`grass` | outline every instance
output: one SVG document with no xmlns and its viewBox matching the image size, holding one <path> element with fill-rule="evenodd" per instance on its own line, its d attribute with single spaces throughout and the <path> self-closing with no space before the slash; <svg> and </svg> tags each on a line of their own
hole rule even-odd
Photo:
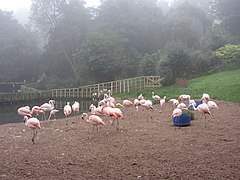
<svg viewBox="0 0 240 180">
<path fill-rule="evenodd" d="M 159 97 L 167 96 L 167 99 L 176 98 L 180 95 L 183 94 L 187 94 L 191 95 L 191 98 L 195 99 L 199 99 L 201 98 L 203 93 L 208 93 L 212 99 L 225 100 L 225 101 L 236 102 L 240 102 L 240 69 L 237 70 L 220 72 L 220 73 L 213 74 L 204 76 L 197 78 L 192 79 L 188 81 L 188 87 L 186 88 L 182 88 L 178 87 L 175 85 L 168 86 L 152 89 L 146 89 L 133 92 L 129 93 L 119 94 L 115 96 L 122 99 L 132 97 L 132 98 L 136 98 L 141 94 L 142 94 L 147 98 L 151 98 L 151 93 L 153 90 L 156 94 L 161 96 Z"/>
</svg>

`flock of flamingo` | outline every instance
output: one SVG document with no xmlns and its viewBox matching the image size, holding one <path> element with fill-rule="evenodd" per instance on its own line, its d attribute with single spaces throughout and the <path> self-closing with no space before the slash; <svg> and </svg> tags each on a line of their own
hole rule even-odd
<svg viewBox="0 0 240 180">
<path fill-rule="evenodd" d="M 115 129 L 119 130 L 119 119 L 123 119 L 123 115 L 127 107 L 131 106 L 135 106 L 137 112 L 139 111 L 139 107 L 144 107 L 147 111 L 145 114 L 148 116 L 146 118 L 149 122 L 149 114 L 153 109 L 153 102 L 149 99 L 145 99 L 141 93 L 133 102 L 127 99 L 123 100 L 122 103 L 116 103 L 116 99 L 109 94 L 104 94 L 103 99 L 98 102 L 98 106 L 91 104 L 89 108 L 91 114 L 83 113 L 81 116 L 82 119 L 89 123 L 93 126 L 92 133 L 95 127 L 98 132 L 98 126 L 104 126 L 106 125 L 102 118 L 105 116 L 110 117 L 109 124 L 114 125 L 115 121 L 117 124 Z M 33 129 L 32 143 L 35 144 L 35 137 L 37 133 L 37 130 L 41 128 L 40 122 L 38 118 L 42 114 L 42 120 L 49 120 L 54 117 L 56 121 L 56 113 L 60 111 L 54 108 L 55 104 L 55 100 L 51 100 L 47 103 L 45 103 L 40 106 L 34 106 L 31 108 L 28 106 L 20 107 L 17 111 L 20 116 L 22 116 L 26 126 Z M 206 121 L 206 114 L 211 115 L 210 109 L 214 108 L 219 109 L 219 108 L 215 102 L 211 100 L 209 95 L 204 93 L 201 99 L 201 103 L 197 107 L 195 100 L 191 99 L 189 95 L 182 94 L 176 99 L 170 99 L 168 102 L 172 103 L 173 109 L 171 116 L 172 118 L 182 116 L 183 110 L 187 110 L 189 109 L 199 111 L 204 115 L 201 118 L 201 120 L 204 116 Z M 79 103 L 76 100 L 71 107 L 69 102 L 67 102 L 63 109 L 63 112 L 66 118 L 72 113 L 76 116 L 79 115 L 80 109 Z M 160 106 L 162 107 L 166 101 L 166 95 L 162 98 L 158 95 L 152 92 L 152 99 L 159 102 Z M 49 114 L 48 119 L 46 116 L 47 112 Z"/>
</svg>

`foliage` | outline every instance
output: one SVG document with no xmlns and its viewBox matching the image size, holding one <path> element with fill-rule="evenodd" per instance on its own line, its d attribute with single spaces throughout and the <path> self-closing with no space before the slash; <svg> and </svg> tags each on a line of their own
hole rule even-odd
<svg viewBox="0 0 240 180">
<path fill-rule="evenodd" d="M 240 52 L 240 45 L 228 44 L 226 44 L 226 45 L 218 49 L 214 52 L 215 56 L 221 59 L 229 60 L 232 61 L 239 60 Z"/>
<path fill-rule="evenodd" d="M 39 57 L 39 50 L 37 47 L 36 39 L 33 37 L 32 33 L 21 25 L 13 18 L 12 13 L 0 10 L 0 56 L 0 81 L 6 81 L 4 82 L 13 81 L 35 81 L 38 70 L 37 67 L 37 61 Z"/>
<path fill-rule="evenodd" d="M 116 79 L 121 74 L 122 68 L 121 60 L 125 58 L 124 55 L 124 45 L 120 37 L 115 34 L 111 33 L 94 33 L 94 32 L 87 35 L 86 41 L 82 48 L 76 53 L 75 57 L 75 61 L 78 66 L 79 72 L 79 76 L 88 77 L 90 81 L 97 82 L 110 81 Z"/>
<path fill-rule="evenodd" d="M 223 0 L 213 0 L 212 4 L 212 8 L 217 16 L 221 21 L 221 22 L 226 28 L 226 29 L 234 35 L 240 36 L 240 13 L 239 8 L 240 10 L 240 5 L 239 0 L 227 0 L 229 1 Z"/>
<path fill-rule="evenodd" d="M 172 76 L 173 79 L 171 80 L 178 78 L 185 78 L 187 77 L 189 73 L 188 73 L 191 69 L 191 65 L 190 61 L 189 50 L 183 43 L 179 42 L 172 42 L 167 45 L 165 49 L 166 57 L 167 57 L 165 61 L 163 61 L 162 65 L 160 65 L 161 67 L 165 69 L 166 68 Z"/>
<path fill-rule="evenodd" d="M 90 21 L 90 13 L 84 6 L 84 2 L 79 0 L 62 1 L 56 0 L 51 0 L 47 1 L 43 0 L 33 0 L 32 5 L 32 14 L 31 18 L 33 23 L 38 30 L 47 38 L 47 45 L 46 47 L 48 52 L 54 52 L 49 54 L 50 58 L 54 58 L 55 55 L 58 54 L 66 58 L 60 58 L 60 61 L 66 61 L 76 79 L 78 78 L 77 73 L 76 67 L 73 61 L 73 57 L 72 56 L 73 52 L 81 46 L 84 40 L 88 25 Z"/>
<path fill-rule="evenodd" d="M 151 54 L 145 54 L 141 61 L 140 60 L 139 69 L 139 74 L 146 76 L 151 75 L 156 75 L 156 70 L 158 61 L 160 60 L 159 53 L 159 52 L 155 53 L 154 53 L 150 55 Z"/>
</svg>

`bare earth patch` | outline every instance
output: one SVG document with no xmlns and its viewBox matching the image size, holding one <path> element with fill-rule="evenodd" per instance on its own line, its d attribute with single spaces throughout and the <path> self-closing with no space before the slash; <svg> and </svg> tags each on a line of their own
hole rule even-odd
<svg viewBox="0 0 240 180">
<path fill-rule="evenodd" d="M 172 120 L 170 116 L 172 112 L 171 104 L 166 103 L 160 114 L 159 109 L 159 104 L 154 106 L 155 110 L 151 113 L 152 120 L 149 115 L 149 122 L 147 122 L 146 114 L 146 110 L 140 109 L 137 114 L 134 107 L 127 109 L 124 120 L 120 120 L 120 132 L 117 132 L 115 127 L 108 124 L 107 118 L 104 119 L 108 126 L 103 127 L 100 132 L 91 133 L 92 126 L 83 121 L 80 117 L 41 123 L 42 129 L 39 130 L 35 140 L 36 144 L 31 144 L 32 130 L 27 128 L 23 123 L 2 125 L 0 127 L 0 179 L 6 180 L 23 179 L 217 179 L 240 179 L 240 107 L 239 103 L 231 103 L 217 100 L 220 110 L 212 110 L 212 115 L 208 116 L 206 120 L 210 120 L 206 125 L 199 112 L 195 112 L 195 120 L 191 121 L 191 125 L 187 127 L 175 128 L 172 124 Z"/>
</svg>

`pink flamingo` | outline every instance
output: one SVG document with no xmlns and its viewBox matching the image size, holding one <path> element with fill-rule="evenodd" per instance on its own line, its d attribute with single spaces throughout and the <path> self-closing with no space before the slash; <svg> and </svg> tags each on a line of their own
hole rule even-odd
<svg viewBox="0 0 240 180">
<path fill-rule="evenodd" d="M 79 113 L 80 107 L 79 103 L 78 103 L 76 100 L 72 106 L 72 110 L 75 116 L 76 115 Z"/>
<path fill-rule="evenodd" d="M 206 103 L 206 102 L 210 100 L 210 98 L 209 94 L 203 93 L 201 100 L 201 101 Z"/>
<path fill-rule="evenodd" d="M 123 118 L 123 116 L 122 112 L 119 108 L 115 108 L 109 107 L 107 106 L 107 102 L 102 101 L 101 100 L 100 105 L 103 106 L 102 110 L 102 114 L 110 117 L 113 118 L 113 121 L 109 121 L 111 122 L 109 123 L 113 125 L 114 123 L 115 118 L 117 121 L 117 130 L 119 130 L 119 120 L 117 119 L 122 118 Z"/>
<path fill-rule="evenodd" d="M 180 129 L 179 117 L 182 115 L 182 110 L 180 108 L 176 108 L 175 110 L 174 108 L 172 115 L 171 116 L 172 118 L 177 117 L 178 122 L 179 126 Z"/>
<path fill-rule="evenodd" d="M 50 114 L 48 119 L 49 121 L 52 116 L 55 118 L 56 121 L 56 113 L 60 111 L 56 109 L 54 109 L 50 111 Z"/>
<path fill-rule="evenodd" d="M 205 103 L 203 103 L 197 106 L 199 107 L 196 108 L 199 112 L 203 113 L 203 114 L 205 118 L 206 121 L 206 114 L 212 115 L 211 114 L 210 110 L 207 104 Z M 203 115 L 201 118 L 202 120 Z M 205 126 L 206 128 L 206 123 Z"/>
<path fill-rule="evenodd" d="M 176 107 L 182 110 L 188 110 L 187 106 L 185 105 L 187 104 L 181 103 Z"/>
<path fill-rule="evenodd" d="M 49 100 L 49 102 L 48 103 L 44 103 L 44 104 L 40 106 L 40 110 L 41 109 L 45 112 L 44 115 L 45 121 L 46 119 L 45 113 L 48 112 L 49 112 L 54 109 L 55 100 Z"/>
<path fill-rule="evenodd" d="M 33 134 L 32 141 L 34 145 L 35 141 L 34 140 L 37 133 L 37 129 L 40 129 L 41 128 L 40 123 L 38 119 L 33 117 L 29 119 L 27 116 L 24 116 L 25 125 L 29 128 L 33 129 Z"/>
<path fill-rule="evenodd" d="M 89 108 L 91 112 L 91 114 L 100 116 L 104 115 L 102 113 L 102 106 L 100 106 L 96 107 L 95 105 L 91 104 Z"/>
<path fill-rule="evenodd" d="M 189 99 L 189 103 L 188 108 L 192 110 L 196 110 L 195 105 L 196 107 L 196 103 L 195 100 L 191 99 L 190 101 Z"/>
<path fill-rule="evenodd" d="M 216 108 L 214 109 L 219 109 L 218 105 L 213 101 L 208 101 L 207 104 L 209 108 L 209 109 Z"/>
<path fill-rule="evenodd" d="M 40 114 L 44 114 L 45 112 L 39 107 L 41 106 L 33 106 L 31 110 L 32 115 L 33 114 L 37 114 L 36 115 L 38 118 Z M 42 115 L 42 119 L 43 121 L 43 117 Z"/>
<path fill-rule="evenodd" d="M 32 117 L 32 114 L 29 106 L 23 106 L 25 107 L 20 107 L 17 111 L 19 115 L 24 116 Z"/>
<path fill-rule="evenodd" d="M 161 108 L 165 103 L 166 99 L 166 96 L 164 96 L 163 99 L 160 99 L 160 104 Z M 161 110 L 160 111 L 161 113 Z"/>
<path fill-rule="evenodd" d="M 82 115 L 82 119 L 89 123 L 93 125 L 92 133 L 94 131 L 94 127 L 96 127 L 98 133 L 98 126 L 102 126 L 101 125 L 105 126 L 105 123 L 103 121 L 99 116 L 95 115 L 90 115 L 89 118 L 87 113 L 83 113 Z"/>
<path fill-rule="evenodd" d="M 178 99 L 179 101 L 184 102 L 187 104 L 189 104 L 190 96 L 191 95 L 187 95 L 183 94 L 179 96 Z"/>
<path fill-rule="evenodd" d="M 123 101 L 121 105 L 119 102 L 120 107 L 122 104 L 123 110 L 123 112 L 125 112 L 125 108 L 132 106 L 134 106 L 134 103 L 131 101 L 126 99 L 124 100 Z"/>
<path fill-rule="evenodd" d="M 64 114 L 66 118 L 71 114 L 72 110 L 69 102 L 67 102 L 67 103 L 64 107 Z"/>
<path fill-rule="evenodd" d="M 153 110 L 152 101 L 150 100 L 146 100 L 145 103 L 141 104 L 141 106 L 145 107 L 147 110 L 147 123 L 149 118 L 148 119 L 149 115 L 148 115 L 150 110 Z M 152 115 L 151 118 L 152 120 Z"/>
<path fill-rule="evenodd" d="M 140 106 L 140 101 L 138 99 L 134 99 L 134 102 L 133 102 L 135 106 L 137 111 L 138 111 L 138 107 Z"/>
<path fill-rule="evenodd" d="M 179 101 L 176 99 L 171 99 L 167 102 L 172 102 L 173 108 L 174 109 L 179 105 Z"/>
<path fill-rule="evenodd" d="M 144 99 L 143 95 L 141 93 L 138 97 L 138 100 L 140 100 Z"/>
<path fill-rule="evenodd" d="M 161 99 L 159 95 L 155 95 L 153 91 L 152 93 L 152 98 L 155 100 L 160 101 Z"/>
</svg>

